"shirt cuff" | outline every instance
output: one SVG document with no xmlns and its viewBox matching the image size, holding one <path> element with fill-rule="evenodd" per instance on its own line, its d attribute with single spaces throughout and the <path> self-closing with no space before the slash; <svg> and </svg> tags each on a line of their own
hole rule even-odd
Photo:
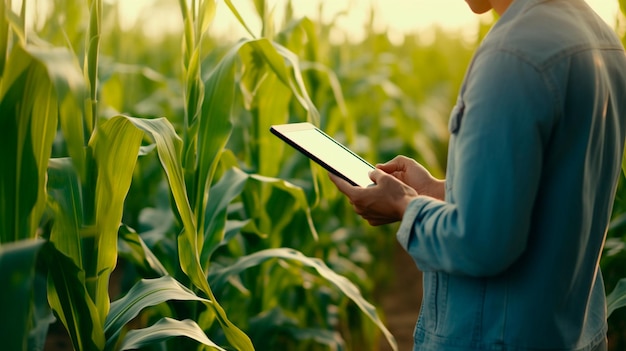
<svg viewBox="0 0 626 351">
<path fill-rule="evenodd" d="M 427 197 L 419 196 L 412 200 L 408 205 L 405 211 L 399 228 L 396 235 L 397 239 L 403 248 L 408 251 L 410 241 L 415 221 L 418 214 L 428 199 Z"/>
</svg>

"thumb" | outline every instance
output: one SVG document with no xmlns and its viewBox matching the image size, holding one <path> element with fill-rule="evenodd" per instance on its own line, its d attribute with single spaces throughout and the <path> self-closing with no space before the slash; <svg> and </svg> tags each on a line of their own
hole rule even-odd
<svg viewBox="0 0 626 351">
<path fill-rule="evenodd" d="M 328 172 L 328 175 L 331 180 L 341 192 L 347 195 L 351 193 L 352 191 L 353 186 L 349 183 L 343 179 L 336 175 L 331 172 Z"/>
<path fill-rule="evenodd" d="M 381 179 L 385 176 L 387 175 L 384 171 L 378 168 L 375 169 L 369 172 L 369 174 L 368 174 L 371 180 L 376 184 L 378 184 Z"/>
<path fill-rule="evenodd" d="M 399 171 L 404 171 L 405 167 L 403 158 L 400 156 L 398 156 L 393 159 L 387 162 L 380 164 L 376 164 L 376 168 L 390 174 Z"/>
</svg>

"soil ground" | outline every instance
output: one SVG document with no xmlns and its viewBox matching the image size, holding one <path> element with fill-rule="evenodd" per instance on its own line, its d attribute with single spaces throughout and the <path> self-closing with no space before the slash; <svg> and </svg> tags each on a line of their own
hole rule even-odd
<svg viewBox="0 0 626 351">
<path fill-rule="evenodd" d="M 413 331 L 418 317 L 422 296 L 422 274 L 417 268 L 413 260 L 400 245 L 396 242 L 394 250 L 393 265 L 393 272 L 390 272 L 390 279 L 389 286 L 382 292 L 378 303 L 380 304 L 384 312 L 385 319 L 385 323 L 389 330 L 395 337 L 398 344 L 399 351 L 411 351 L 413 348 Z M 391 348 L 383 337 L 380 344 L 380 351 L 390 351 Z"/>
</svg>

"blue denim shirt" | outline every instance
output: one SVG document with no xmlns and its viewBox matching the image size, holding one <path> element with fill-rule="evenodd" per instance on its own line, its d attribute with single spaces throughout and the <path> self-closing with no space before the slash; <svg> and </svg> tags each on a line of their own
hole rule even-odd
<svg viewBox="0 0 626 351">
<path fill-rule="evenodd" d="M 623 48 L 613 30 L 596 15 L 583 0 L 515 0 L 481 43 L 470 65 L 449 123 L 450 133 L 445 202 L 421 195 L 410 203 L 397 234 L 398 239 L 424 273 L 423 302 L 415 332 L 415 351 L 514 350 L 593 350 L 606 339 L 606 304 L 602 278 L 598 266 L 613 202 L 623 154 L 626 122 L 626 59 Z"/>
</svg>

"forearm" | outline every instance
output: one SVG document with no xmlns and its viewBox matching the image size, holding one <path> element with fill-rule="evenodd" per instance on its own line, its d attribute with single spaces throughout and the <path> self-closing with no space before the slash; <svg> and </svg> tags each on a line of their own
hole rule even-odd
<svg viewBox="0 0 626 351">
<path fill-rule="evenodd" d="M 506 217 L 503 212 L 494 211 L 495 217 L 485 218 L 483 211 L 465 210 L 461 209 L 456 205 L 423 196 L 414 199 L 407 208 L 397 234 L 398 241 L 412 257 L 422 271 L 439 271 L 466 276 L 481 277 L 497 275 L 508 267 L 524 252 L 527 229 L 523 224 Z"/>
</svg>

